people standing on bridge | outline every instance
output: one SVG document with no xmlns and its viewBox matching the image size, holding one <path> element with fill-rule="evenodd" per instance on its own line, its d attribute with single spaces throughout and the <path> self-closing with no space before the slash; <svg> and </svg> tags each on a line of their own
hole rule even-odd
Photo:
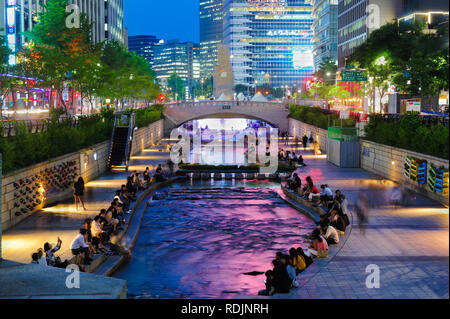
<svg viewBox="0 0 450 319">
<path fill-rule="evenodd" d="M 81 203 L 84 210 L 87 211 L 83 199 L 85 189 L 85 185 L 84 181 L 82 177 L 79 177 L 78 181 L 74 183 L 73 190 L 74 188 L 74 196 L 76 208 L 77 211 L 78 209 L 78 200 Z"/>
</svg>

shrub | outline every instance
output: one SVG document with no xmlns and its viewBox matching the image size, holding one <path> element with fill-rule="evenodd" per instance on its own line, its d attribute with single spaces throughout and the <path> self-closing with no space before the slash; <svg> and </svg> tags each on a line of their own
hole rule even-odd
<svg viewBox="0 0 450 319">
<path fill-rule="evenodd" d="M 58 121 L 57 116 L 52 116 L 49 120 L 45 121 L 46 129 L 42 132 L 34 133 L 30 133 L 25 125 L 19 121 L 15 123 L 16 136 L 0 138 L 0 151 L 3 157 L 3 172 L 8 173 L 23 168 L 66 154 L 71 153 L 110 139 L 113 127 L 113 117 L 110 112 L 104 112 L 99 115 L 86 116 L 79 118 L 77 127 L 73 125 L 73 119 L 69 118 L 62 121 Z"/>
<path fill-rule="evenodd" d="M 434 125 L 433 124 L 427 125 L 422 122 L 418 114 L 409 114 L 405 115 L 400 119 L 394 122 L 389 122 L 384 120 L 382 115 L 377 114 L 373 114 L 365 128 L 365 139 L 378 143 L 400 148 L 416 152 L 430 155 L 446 159 L 449 159 L 449 128 L 440 124 Z"/>
<path fill-rule="evenodd" d="M 339 124 L 341 123 L 337 114 L 328 112 L 327 111 L 317 107 L 313 107 L 297 105 L 291 105 L 290 110 L 290 117 L 297 120 L 327 130 L 329 126 L 329 122 L 331 125 L 334 121 L 339 120 Z M 343 127 L 355 127 L 356 121 L 353 119 L 342 120 Z"/>
</svg>

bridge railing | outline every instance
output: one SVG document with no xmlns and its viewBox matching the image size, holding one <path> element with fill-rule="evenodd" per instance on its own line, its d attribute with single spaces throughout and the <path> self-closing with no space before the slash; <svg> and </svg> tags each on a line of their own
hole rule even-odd
<svg viewBox="0 0 450 319">
<path fill-rule="evenodd" d="M 189 101 L 188 102 L 168 103 L 167 106 L 172 108 L 173 107 L 199 108 L 204 107 L 210 107 L 223 108 L 224 106 L 239 107 L 279 107 L 283 108 L 290 103 L 282 102 L 265 102 L 243 101 L 201 101 L 197 102 Z"/>
<path fill-rule="evenodd" d="M 317 99 L 297 99 L 295 100 L 271 101 L 264 102 L 248 101 L 191 101 L 172 103 L 168 103 L 167 106 L 171 107 L 185 107 L 189 108 L 194 107 L 213 107 L 222 108 L 223 106 L 240 107 L 278 107 L 283 108 L 288 107 L 292 104 L 304 105 L 311 106 L 317 106 L 321 107 L 327 103 L 325 100 Z"/>
</svg>

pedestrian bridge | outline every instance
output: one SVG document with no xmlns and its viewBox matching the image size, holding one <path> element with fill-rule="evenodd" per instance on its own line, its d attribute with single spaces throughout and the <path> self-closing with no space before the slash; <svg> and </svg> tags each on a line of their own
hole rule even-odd
<svg viewBox="0 0 450 319">
<path fill-rule="evenodd" d="M 297 103 L 302 105 L 319 106 L 322 101 L 316 100 L 302 100 L 298 101 L 266 102 L 242 101 L 209 101 L 172 103 L 166 104 L 166 108 L 164 112 L 165 118 L 165 133 L 170 134 L 171 130 L 189 121 L 198 119 L 213 118 L 245 118 L 264 121 L 279 129 L 281 131 L 288 131 L 288 125 L 289 107 L 291 103 Z"/>
</svg>

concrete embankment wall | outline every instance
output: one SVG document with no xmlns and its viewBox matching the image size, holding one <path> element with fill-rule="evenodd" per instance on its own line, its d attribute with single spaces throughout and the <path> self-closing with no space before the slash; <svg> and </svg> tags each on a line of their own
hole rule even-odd
<svg viewBox="0 0 450 319">
<path fill-rule="evenodd" d="M 82 176 L 86 183 L 97 178 L 106 171 L 108 158 L 110 149 L 110 141 L 106 141 L 91 147 L 44 162 L 4 175 L 1 184 L 1 191 L 2 205 L 0 223 L 4 232 L 32 214 L 45 206 L 71 198 L 73 195 L 72 185 L 67 188 L 52 187 L 52 190 L 45 193 L 45 201 L 30 211 L 16 216 L 16 212 L 25 207 L 29 203 L 31 204 L 44 196 L 37 194 L 38 189 L 31 189 L 42 181 L 32 181 L 33 177 L 45 175 L 45 179 L 54 181 L 65 180 L 67 173 L 57 175 L 56 171 L 61 168 L 61 165 L 69 165 L 69 170 L 74 170 L 77 176 Z M 132 155 L 138 154 L 145 148 L 154 144 L 162 138 L 163 134 L 163 119 L 146 127 L 136 130 L 134 134 L 134 142 L 132 148 Z M 18 189 L 13 183 L 20 184 Z M 25 201 L 24 205 L 19 201 Z M 25 189 L 30 188 L 29 192 Z"/>
<path fill-rule="evenodd" d="M 32 178 L 39 175 L 47 170 L 46 176 L 48 180 L 55 180 L 59 181 L 61 178 L 56 176 L 55 171 L 61 166 L 71 162 L 70 169 L 74 170 L 77 175 L 76 180 L 80 175 L 87 182 L 97 177 L 105 171 L 109 150 L 109 140 L 79 151 L 61 156 L 57 158 L 28 167 L 3 176 L 2 185 L 2 201 L 1 222 L 3 230 L 7 230 L 32 214 L 32 212 L 36 211 L 43 207 L 42 204 L 35 207 L 34 211 L 29 211 L 16 217 L 16 212 L 30 203 L 34 196 L 42 200 L 44 196 L 36 195 L 37 189 L 32 189 L 36 183 L 41 185 L 40 180 L 35 182 Z M 45 193 L 45 206 L 72 197 L 73 191 L 71 187 L 66 188 L 52 187 L 51 191 Z M 18 189 L 13 183 L 20 184 Z M 25 204 L 20 203 L 21 200 L 26 200 Z M 25 189 L 30 188 L 29 192 Z"/>
<path fill-rule="evenodd" d="M 438 193 L 434 193 L 430 191 L 427 184 L 419 184 L 406 176 L 404 166 L 407 156 L 414 157 L 428 162 L 428 167 L 432 164 L 437 167 L 449 167 L 449 159 L 443 159 L 407 150 L 397 148 L 365 140 L 361 140 L 361 168 L 365 170 L 396 182 L 440 202 L 448 204 L 450 199 Z"/>
<path fill-rule="evenodd" d="M 319 146 L 321 151 L 327 153 L 327 145 L 328 131 L 317 127 L 312 125 L 307 124 L 291 118 L 289 118 L 289 128 L 290 136 L 292 136 L 300 141 L 305 134 L 307 135 L 310 131 L 314 139 L 314 140 L 319 142 Z"/>
</svg>

